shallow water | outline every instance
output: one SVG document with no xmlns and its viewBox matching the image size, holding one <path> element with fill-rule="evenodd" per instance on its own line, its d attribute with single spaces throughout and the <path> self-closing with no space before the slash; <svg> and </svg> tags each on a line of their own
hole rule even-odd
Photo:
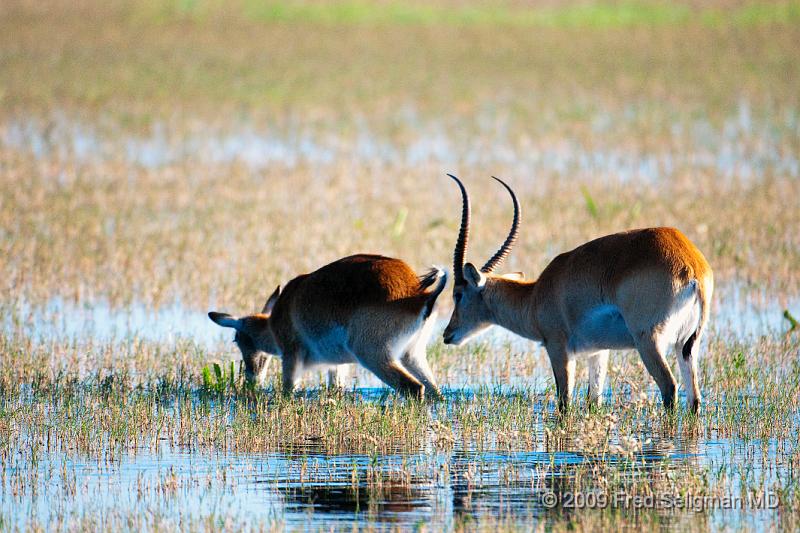
<svg viewBox="0 0 800 533">
<path fill-rule="evenodd" d="M 78 304 L 56 297 L 41 306 L 35 306 L 25 301 L 18 302 L 5 312 L 0 324 L 6 333 L 18 329 L 37 341 L 89 339 L 107 341 L 135 338 L 171 344 L 180 340 L 193 342 L 207 349 L 217 349 L 233 340 L 231 332 L 214 324 L 208 319 L 206 310 L 189 308 L 177 301 L 154 309 L 139 303 L 116 307 L 103 300 L 90 304 Z M 779 298 L 769 295 L 766 291 L 748 290 L 736 284 L 716 288 L 715 304 L 709 324 L 710 330 L 716 334 L 730 335 L 739 340 L 744 340 L 781 334 L 790 326 L 783 316 L 784 309 L 789 309 L 794 316 L 800 316 L 800 295 Z M 516 351 L 530 351 L 535 343 L 495 326 L 478 338 L 492 347 L 507 346 Z M 439 320 L 433 338 L 439 338 L 448 318 L 439 312 Z"/>
<path fill-rule="evenodd" d="M 667 139 L 660 144 L 674 149 L 623 148 L 616 141 L 605 144 L 602 140 L 610 131 L 640 128 L 635 107 L 614 111 L 597 111 L 584 118 L 596 140 L 590 143 L 583 139 L 567 137 L 554 142 L 540 131 L 515 130 L 511 118 L 484 111 L 475 116 L 472 130 L 420 117 L 412 108 L 399 111 L 392 122 L 395 130 L 413 135 L 387 135 L 373 129 L 366 120 L 356 120 L 351 133 L 344 136 L 339 123 L 324 124 L 313 129 L 290 124 L 279 126 L 242 121 L 229 128 L 204 124 L 200 127 L 175 126 L 167 122 L 155 122 L 146 133 L 129 133 L 109 121 L 90 124 L 58 112 L 44 119 L 11 119 L 0 125 L 0 147 L 39 157 L 84 163 L 122 160 L 128 165 L 153 169 L 189 161 L 207 164 L 241 164 L 254 171 L 277 165 L 293 168 L 302 165 L 327 165 L 337 161 L 363 162 L 371 166 L 399 165 L 410 168 L 431 162 L 449 169 L 455 162 L 462 166 L 512 166 L 518 174 L 535 176 L 558 175 L 581 180 L 598 178 L 613 182 L 659 182 L 690 168 L 695 173 L 707 173 L 727 179 L 755 180 L 770 176 L 800 177 L 800 160 L 787 144 L 797 130 L 797 110 L 789 109 L 769 117 L 754 116 L 749 102 L 745 100 L 720 123 L 702 115 L 662 125 Z"/>
<path fill-rule="evenodd" d="M 531 449 L 518 451 L 498 447 L 495 434 L 489 434 L 482 445 L 456 438 L 452 449 L 424 449 L 414 453 L 354 454 L 329 454 L 312 443 L 267 453 L 228 453 L 172 444 L 165 436 L 157 443 L 126 450 L 111 460 L 88 459 L 55 444 L 52 451 L 40 453 L 32 465 L 26 462 L 27 451 L 3 460 L 0 499 L 0 515 L 6 525 L 23 527 L 36 523 L 44 527 L 53 526 L 67 517 L 104 517 L 146 512 L 176 521 L 189 508 L 194 516 L 236 516 L 251 524 L 279 523 L 289 527 L 322 530 L 351 528 L 353 521 L 366 521 L 377 529 L 418 527 L 422 523 L 435 530 L 487 516 L 511 518 L 515 520 L 547 519 L 549 513 L 570 513 L 570 495 L 564 484 L 580 466 L 595 464 L 618 465 L 619 471 L 632 481 L 663 480 L 664 476 L 681 476 L 704 467 L 711 471 L 747 461 L 754 453 L 767 455 L 768 463 L 778 457 L 791 457 L 792 449 L 779 449 L 776 443 L 719 438 L 695 439 L 641 435 L 653 439 L 631 460 L 612 454 L 597 457 L 568 449 L 550 451 L 540 437 Z M 705 519 L 716 525 L 756 526 L 763 520 L 774 518 L 775 509 L 750 510 L 706 509 Z M 780 474 L 750 460 L 752 467 L 727 483 L 731 494 L 737 494 L 745 478 L 761 479 L 766 486 Z M 447 417 L 452 406 L 471 397 L 472 391 L 450 391 L 447 402 L 430 407 L 434 418 Z M 692 510 L 662 510 L 665 525 L 699 518 Z M 362 401 L 385 402 L 380 390 L 364 390 Z M 547 494 L 556 494 L 561 504 L 555 512 L 551 510 Z M 615 506 L 624 507 L 624 497 L 620 494 Z M 636 513 L 636 508 L 622 509 L 623 513 Z M 541 438 L 544 427 L 535 428 Z"/>
<path fill-rule="evenodd" d="M 531 428 L 536 438 L 526 446 L 489 431 L 480 441 L 455 435 L 452 447 L 439 448 L 428 444 L 410 453 L 327 453 L 315 440 L 266 453 L 233 453 L 163 437 L 147 444 L 85 457 L 70 446 L 30 443 L 30 447 L 2 459 L 0 482 L 0 520 L 6 525 L 28 528 L 35 524 L 48 528 L 65 521 L 95 520 L 144 513 L 176 528 L 186 516 L 223 520 L 233 517 L 242 522 L 321 530 L 350 529 L 355 521 L 379 529 L 426 527 L 438 529 L 492 517 L 524 522 L 553 519 L 575 511 L 568 506 L 572 494 L 565 488 L 580 467 L 596 464 L 639 482 L 653 483 L 699 471 L 725 472 L 724 489 L 734 496 L 747 486 L 770 486 L 785 471 L 772 467 L 792 458 L 795 446 L 784 441 L 742 440 L 712 433 L 696 438 L 665 436 L 646 430 L 635 436 L 644 444 L 633 463 L 619 455 L 594 456 L 573 445 L 554 449 L 544 442 L 545 425 L 539 420 Z M 117 341 L 135 337 L 166 344 L 187 341 L 236 357 L 229 332 L 208 321 L 204 310 L 189 310 L 178 302 L 152 310 L 138 304 L 117 309 L 105 303 L 77 306 L 57 297 L 40 308 L 19 302 L 3 321 L 5 331 L 24 331 L 36 340 L 60 339 Z M 460 404 L 473 402 L 481 395 L 500 399 L 517 395 L 536 406 L 536 412 L 551 412 L 553 402 L 544 403 L 543 391 L 552 381 L 546 362 L 529 375 L 508 379 L 490 376 L 483 381 L 470 374 L 455 374 L 444 389 L 446 401 L 429 407 L 432 419 L 449 420 Z M 776 300 L 735 287 L 722 287 L 712 325 L 712 335 L 727 334 L 743 340 L 749 336 L 778 335 L 785 327 Z M 714 509 L 701 502 L 692 504 L 704 511 L 665 509 L 658 511 L 666 527 L 699 520 L 714 527 L 759 527 L 777 522 L 777 509 Z M 368 403 L 394 401 L 391 393 L 364 370 L 358 376 L 358 387 L 347 392 Z M 535 345 L 496 328 L 483 341 L 487 349 L 529 354 Z M 38 400 L 24 393 L 17 396 L 0 396 L 0 410 Z M 153 405 L 153 416 L 178 417 L 169 403 Z M 621 493 L 614 505 L 632 516 L 638 510 Z M 203 417 L 230 416 L 234 405 L 213 407 Z M 298 393 L 313 401 L 318 391 L 313 385 Z M 554 510 L 549 509 L 546 499 L 553 493 L 561 504 Z M 686 505 L 674 494 L 661 494 L 674 505 Z M 52 434 L 55 443 L 60 438 L 56 429 Z M 629 394 L 620 387 L 613 394 Z"/>
<path fill-rule="evenodd" d="M 180 340 L 191 341 L 210 349 L 232 339 L 230 334 L 210 321 L 204 311 L 192 310 L 177 302 L 155 308 L 139 303 L 135 303 L 122 307 L 116 307 L 103 300 L 90 304 L 79 304 L 56 297 L 51 299 L 44 305 L 35 306 L 25 301 L 17 302 L 12 312 L 5 314 L 2 325 L 7 332 L 17 329 L 24 331 L 25 335 L 37 341 L 62 340 L 79 341 L 83 339 L 98 341 L 111 341 L 135 338 L 172 344 Z"/>
</svg>

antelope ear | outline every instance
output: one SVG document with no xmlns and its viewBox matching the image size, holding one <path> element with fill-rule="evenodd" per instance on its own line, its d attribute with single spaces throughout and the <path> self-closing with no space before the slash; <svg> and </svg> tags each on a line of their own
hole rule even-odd
<svg viewBox="0 0 800 533">
<path fill-rule="evenodd" d="M 223 327 L 227 327 L 232 328 L 239 330 L 242 326 L 242 321 L 236 318 L 229 314 L 225 313 L 221 313 L 212 311 L 208 313 L 209 318 L 214 322 L 219 325 Z"/>
<path fill-rule="evenodd" d="M 468 283 L 468 284 L 477 289 L 482 290 L 485 285 L 486 279 L 486 275 L 478 270 L 472 263 L 466 263 L 464 266 L 464 277 Z"/>
<path fill-rule="evenodd" d="M 513 273 L 508 273 L 501 276 L 501 278 L 509 280 L 518 281 L 524 280 L 526 275 L 522 272 L 511 272 Z"/>
<path fill-rule="evenodd" d="M 267 300 L 264 305 L 261 312 L 263 314 L 271 314 L 272 310 L 280 295 L 280 286 L 279 284 L 272 294 Z"/>
</svg>

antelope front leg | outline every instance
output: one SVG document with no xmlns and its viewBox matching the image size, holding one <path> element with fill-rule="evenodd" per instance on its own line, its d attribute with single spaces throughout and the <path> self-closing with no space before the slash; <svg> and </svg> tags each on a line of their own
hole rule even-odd
<svg viewBox="0 0 800 533">
<path fill-rule="evenodd" d="M 588 399 L 588 406 L 595 407 L 602 405 L 603 397 L 608 365 L 609 350 L 602 350 L 592 354 L 588 358 L 589 376 Z"/>
<path fill-rule="evenodd" d="M 290 396 L 294 390 L 295 384 L 302 370 L 302 364 L 298 353 L 291 353 L 289 354 L 285 354 L 282 359 L 282 392 L 285 397 Z"/>
<path fill-rule="evenodd" d="M 575 371 L 575 360 L 570 357 L 562 345 L 558 343 L 548 343 L 546 347 L 553 371 L 556 383 L 559 410 L 561 414 L 565 414 L 568 409 L 574 387 Z"/>
<path fill-rule="evenodd" d="M 344 389 L 351 377 L 352 364 L 343 364 L 341 365 L 337 365 L 327 370 L 327 386 L 330 388 L 335 388 Z"/>
</svg>

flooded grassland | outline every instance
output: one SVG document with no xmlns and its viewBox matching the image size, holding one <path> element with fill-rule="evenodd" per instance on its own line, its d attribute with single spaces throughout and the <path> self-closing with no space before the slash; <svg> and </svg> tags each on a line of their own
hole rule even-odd
<svg viewBox="0 0 800 533">
<path fill-rule="evenodd" d="M 379 17 L 364 3 L 342 11 L 312 3 L 291 11 L 254 11 L 248 2 L 222 17 L 213 3 L 144 2 L 134 7 L 54 4 L 48 10 L 10 1 L 0 11 L 0 530 L 418 529 L 425 530 L 770 529 L 800 526 L 800 334 L 783 315 L 800 317 L 800 76 L 793 5 L 755 8 L 737 4 L 728 18 L 714 2 L 697 21 L 654 3 L 635 16 L 548 6 L 517 18 L 455 8 L 445 1 L 434 10 L 394 8 Z M 402 400 L 362 369 L 340 390 L 326 389 L 312 373 L 290 400 L 276 392 L 280 364 L 271 361 L 265 386 L 252 390 L 228 370 L 237 353 L 229 335 L 205 318 L 209 309 L 245 312 L 259 309 L 274 286 L 349 253 L 376 252 L 403 258 L 420 272 L 432 264 L 449 266 L 461 202 L 445 171 L 461 175 L 473 196 L 473 227 L 468 258 L 481 262 L 500 244 L 511 218 L 510 201 L 488 176 L 499 175 L 514 185 L 523 207 L 522 234 L 505 268 L 535 277 L 554 256 L 596 236 L 634 227 L 676 225 L 698 245 L 715 269 L 716 292 L 700 361 L 704 406 L 700 416 L 664 417 L 657 389 L 635 353 L 613 352 L 604 408 L 586 411 L 586 366 L 578 363 L 577 409 L 561 423 L 554 417 L 555 391 L 546 354 L 538 345 L 496 330 L 461 348 L 444 346 L 436 335 L 428 355 L 446 398 L 433 404 Z M 223 382 L 204 386 L 202 369 L 221 362 Z M 452 305 L 447 290 L 438 302 L 441 321 Z"/>
</svg>

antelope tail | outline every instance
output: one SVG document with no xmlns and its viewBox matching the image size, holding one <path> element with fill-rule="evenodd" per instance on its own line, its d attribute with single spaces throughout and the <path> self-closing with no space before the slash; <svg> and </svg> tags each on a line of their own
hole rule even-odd
<svg viewBox="0 0 800 533">
<path fill-rule="evenodd" d="M 685 359 L 689 359 L 692 356 L 694 345 L 698 340 L 704 329 L 708 320 L 710 306 L 713 289 L 713 277 L 706 279 L 699 279 L 694 281 L 697 296 L 700 306 L 700 315 L 697 329 L 690 336 L 686 341 L 682 349 L 682 354 Z"/>
<path fill-rule="evenodd" d="M 425 300 L 423 308 L 423 319 L 427 319 L 432 313 L 436 301 L 438 297 L 444 289 L 447 283 L 447 272 L 443 269 L 435 267 L 420 277 L 419 286 L 421 292 L 426 291 L 429 287 L 434 286 L 434 288 L 428 292 L 424 292 Z"/>
</svg>

